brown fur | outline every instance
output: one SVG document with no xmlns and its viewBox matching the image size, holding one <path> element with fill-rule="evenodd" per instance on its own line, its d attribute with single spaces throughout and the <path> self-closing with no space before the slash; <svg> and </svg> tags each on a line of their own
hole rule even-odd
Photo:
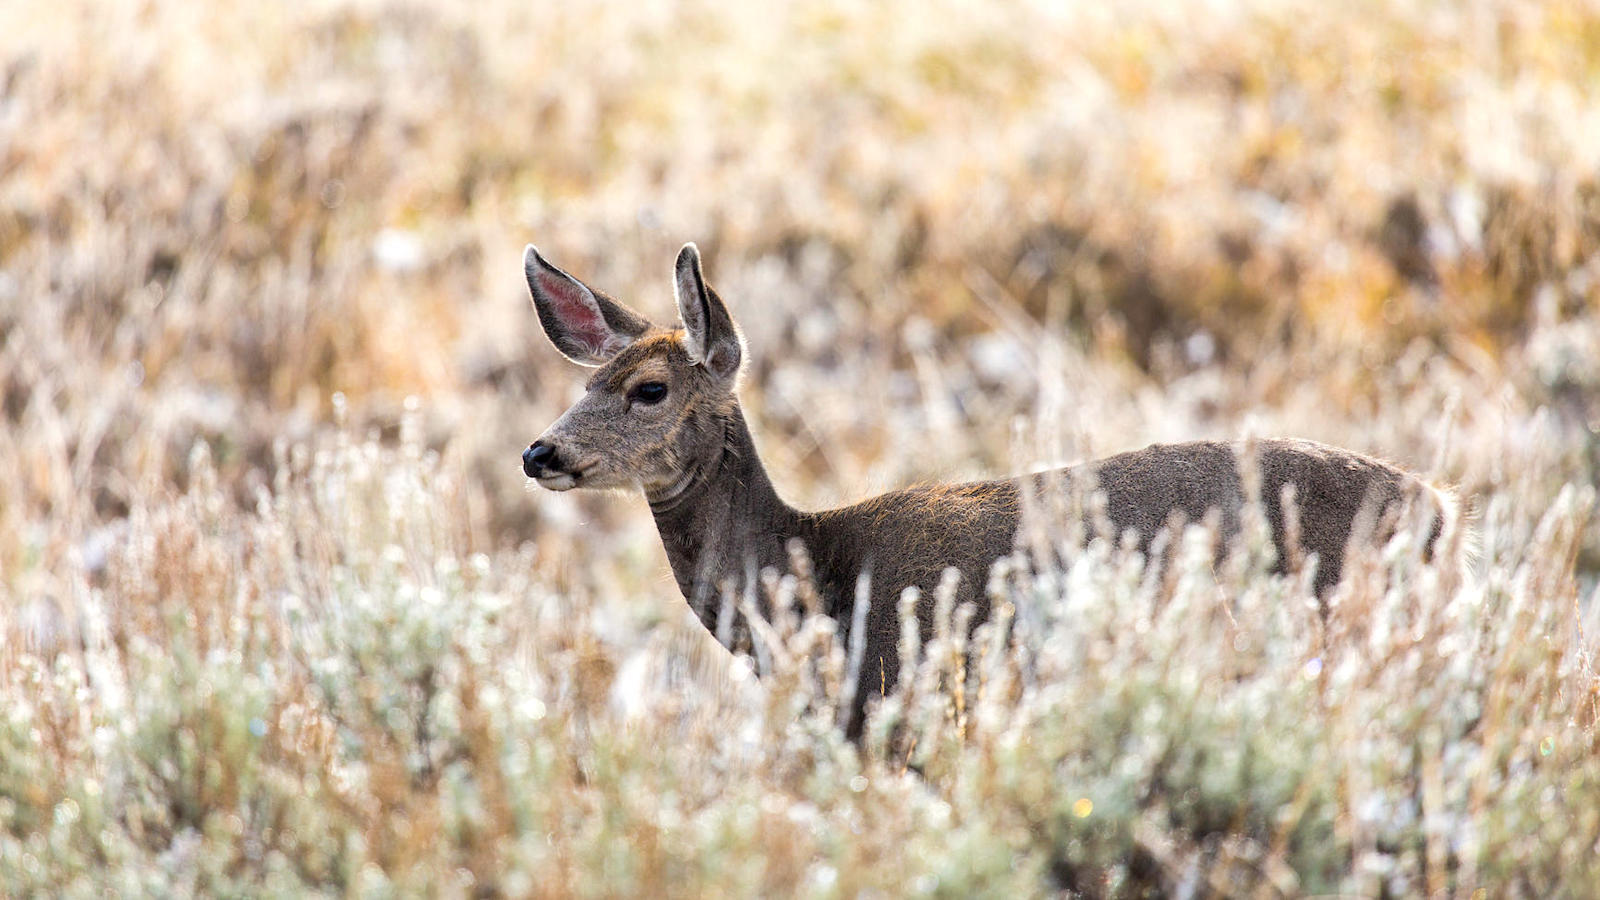
<svg viewBox="0 0 1600 900">
<path fill-rule="evenodd" d="M 1318 561 L 1314 586 L 1323 595 L 1340 579 L 1347 544 L 1367 516 L 1370 541 L 1384 538 L 1382 528 L 1410 497 L 1434 494 L 1412 475 L 1370 457 L 1307 441 L 1266 439 L 1249 448 L 1215 441 L 1158 445 L 1052 473 L 968 484 L 923 486 L 887 493 L 848 507 L 817 512 L 800 512 L 780 499 L 761 463 L 734 391 L 743 347 L 723 304 L 699 276 L 698 256 L 688 246 L 678 260 L 678 305 L 697 304 L 696 330 L 649 328 L 602 365 L 589 382 L 588 394 L 540 438 L 582 475 L 567 485 L 559 468 L 537 470 L 565 487 L 635 484 L 645 490 L 679 588 L 702 623 L 716 634 L 723 590 L 740 594 L 750 573 L 788 567 L 788 542 L 798 538 L 808 548 L 826 610 L 850 639 L 856 583 L 863 570 L 870 573 L 870 605 L 865 621 L 865 654 L 849 731 L 858 734 L 866 699 L 897 682 L 898 597 L 908 585 L 922 589 L 918 625 L 926 638 L 932 628 L 932 594 L 947 567 L 960 571 L 956 601 L 974 603 L 979 622 L 989 615 L 985 586 L 991 564 L 1015 549 L 1025 489 L 1041 497 L 1094 485 L 1105 498 L 1105 517 L 1118 536 L 1132 531 L 1142 551 L 1175 515 L 1197 523 L 1215 510 L 1225 538 L 1237 533 L 1246 492 L 1237 461 L 1251 451 L 1258 465 L 1260 496 L 1281 564 L 1313 553 Z M 626 403 L 627 393 L 648 379 L 667 384 L 667 399 L 648 409 Z M 1289 530 L 1279 497 L 1290 483 L 1298 494 L 1300 546 L 1288 547 Z M 600 307 L 608 321 L 638 314 Z M 719 365 L 697 361 L 693 347 L 702 347 Z M 559 347 L 573 343 L 558 331 L 550 335 Z M 1442 505 L 1432 535 L 1437 538 L 1443 523 Z M 541 293 L 530 275 L 536 307 Z"/>
</svg>

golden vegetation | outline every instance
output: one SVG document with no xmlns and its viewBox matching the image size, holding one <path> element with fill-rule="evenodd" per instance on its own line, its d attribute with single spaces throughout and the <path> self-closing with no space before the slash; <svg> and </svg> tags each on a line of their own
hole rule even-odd
<svg viewBox="0 0 1600 900">
<path fill-rule="evenodd" d="M 0 716 L 0 893 L 632 895 L 1088 892 L 1575 894 L 1594 882 L 1600 803 L 1594 594 L 1600 545 L 1592 509 L 1600 447 L 1600 11 L 1592 2 L 1341 5 L 1237 0 L 1211 6 L 998 4 L 444 4 L 322 0 L 294 5 L 62 2 L 0 5 Z M 675 591 L 637 498 L 529 494 L 516 458 L 582 382 L 540 336 L 516 263 L 530 239 L 560 265 L 658 318 L 670 310 L 669 263 L 683 240 L 697 241 L 752 346 L 744 400 L 780 489 L 804 506 L 823 506 L 920 479 L 986 475 L 1174 439 L 1286 433 L 1379 453 L 1455 486 L 1474 513 L 1482 548 L 1466 581 L 1408 563 L 1407 534 L 1349 584 L 1325 627 L 1247 551 L 1238 567 L 1146 583 L 1108 547 L 1034 562 L 994 590 L 1016 600 L 1017 646 L 965 658 L 942 641 L 888 705 L 864 756 L 827 728 L 832 657 L 824 628 L 774 623 L 785 647 L 758 686 L 700 633 Z M 912 740 L 911 759 L 886 747 L 895 723 Z"/>
</svg>

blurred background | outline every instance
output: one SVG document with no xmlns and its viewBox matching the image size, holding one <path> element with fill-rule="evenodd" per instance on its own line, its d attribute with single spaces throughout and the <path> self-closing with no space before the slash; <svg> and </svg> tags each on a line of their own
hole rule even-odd
<svg viewBox="0 0 1600 900">
<path fill-rule="evenodd" d="M 1593 472 L 1600 444 L 1593 320 L 1600 314 L 1600 12 L 1589 2 L 1369 3 L 1357 9 L 1309 2 L 775 4 L 312 2 L 287 5 L 66 2 L 6 4 L 0 65 L 0 495 L 0 569 L 10 590 L 40 590 L 73 552 L 97 556 L 139 499 L 185 484 L 192 449 L 203 442 L 236 500 L 247 507 L 279 463 L 273 451 L 332 423 L 339 395 L 351 429 L 394 437 L 405 397 L 417 397 L 427 445 L 468 476 L 469 528 L 485 550 L 538 539 L 549 529 L 649 524 L 637 502 L 528 495 L 517 454 L 572 398 L 584 377 L 549 348 L 531 315 L 517 260 L 523 243 L 659 320 L 671 317 L 669 263 L 681 242 L 695 240 L 751 342 L 745 401 L 780 487 L 799 504 L 833 504 L 915 479 L 959 477 L 1127 449 L 1155 440 L 1281 432 L 1343 443 L 1457 480 L 1500 475 L 1454 461 L 1422 433 L 1449 416 L 1494 426 L 1507 408 L 1549 410 L 1535 441 L 1559 440 Z"/>
<path fill-rule="evenodd" d="M 944 884 L 954 894 L 1106 889 L 1141 866 L 1192 884 L 1236 850 L 1275 892 L 1435 893 L 1518 874 L 1529 897 L 1592 881 L 1599 683 L 1590 664 L 1600 543 L 1588 492 L 1600 470 L 1600 5 L 1593 0 L 1081 2 L 836 2 L 309 0 L 296 3 L 11 0 L 0 7 L 0 686 L 0 894 L 120 887 L 125 894 L 349 893 L 627 895 L 679 884 L 686 895 L 769 895 L 812 884 L 818 896 Z M 518 455 L 578 394 L 587 373 L 565 362 L 541 334 L 520 269 L 523 245 L 659 321 L 671 321 L 671 260 L 691 240 L 750 342 L 742 403 L 776 484 L 790 502 L 815 509 L 918 481 L 993 476 L 1175 440 L 1263 435 L 1304 436 L 1383 456 L 1455 488 L 1481 528 L 1478 594 L 1424 571 L 1403 592 L 1359 591 L 1327 648 L 1264 578 L 1232 585 L 1264 610 L 1266 656 L 1192 653 L 1243 639 L 1199 603 L 1148 636 L 1098 596 L 1096 625 L 1053 650 L 1059 688 L 950 737 L 916 780 L 895 760 L 861 761 L 769 679 L 767 708 L 730 701 L 728 660 L 685 611 L 641 498 L 531 489 Z M 1131 584 L 1102 572 L 1103 595 L 1133 603 Z"/>
</svg>

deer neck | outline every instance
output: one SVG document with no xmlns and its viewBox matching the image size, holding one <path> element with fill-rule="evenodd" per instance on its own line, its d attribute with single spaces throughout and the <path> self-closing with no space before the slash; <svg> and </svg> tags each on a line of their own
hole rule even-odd
<svg viewBox="0 0 1600 900">
<path fill-rule="evenodd" d="M 722 605 L 722 590 L 726 586 L 738 599 L 751 579 L 767 566 L 786 567 L 788 539 L 799 535 L 801 516 L 778 496 L 761 462 L 741 410 L 735 404 L 726 420 L 725 437 L 719 453 L 688 469 L 677 483 L 647 496 L 673 572 L 682 593 L 703 624 L 715 634 Z"/>
</svg>

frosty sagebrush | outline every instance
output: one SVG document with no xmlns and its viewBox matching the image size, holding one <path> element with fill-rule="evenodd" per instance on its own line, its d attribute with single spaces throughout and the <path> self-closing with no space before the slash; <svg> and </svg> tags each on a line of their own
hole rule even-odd
<svg viewBox="0 0 1600 900">
<path fill-rule="evenodd" d="M 232 512 L 203 480 L 169 506 L 134 517 L 132 548 L 116 562 L 118 596 L 141 603 L 96 604 L 81 650 L 11 654 L 3 671 L 11 705 L 0 729 L 1 870 L 9 893 L 110 884 L 141 891 L 463 890 L 488 884 L 511 893 L 646 889 L 850 892 L 869 889 L 1032 893 L 1054 884 L 1096 894 L 1132 889 L 1405 892 L 1490 885 L 1541 895 L 1588 882 L 1597 830 L 1593 645 L 1579 640 L 1575 587 L 1566 563 L 1593 492 L 1570 489 L 1535 519 L 1514 495 L 1495 496 L 1483 513 L 1483 580 L 1459 582 L 1448 569 L 1417 564 L 1421 530 L 1402 528 L 1380 556 L 1362 558 L 1319 617 L 1305 579 L 1267 577 L 1270 544 L 1259 517 L 1246 522 L 1235 563 L 1215 569 L 1205 528 L 1186 531 L 1170 566 L 1158 575 L 1112 544 L 1046 536 L 988 587 L 997 615 L 968 641 L 950 588 L 936 589 L 937 625 L 928 642 L 905 632 L 906 673 L 866 728 L 863 755 L 834 726 L 845 653 L 823 620 L 773 616 L 761 690 L 686 690 L 668 644 L 608 637 L 602 621 L 626 608 L 613 598 L 557 595 L 469 553 L 432 513 L 460 488 L 431 458 L 344 440 L 294 462 L 253 513 Z M 780 612 L 803 605 L 801 580 L 773 582 L 769 607 Z M 641 701 L 623 716 L 610 694 L 641 653 L 644 673 L 625 685 Z"/>
</svg>

